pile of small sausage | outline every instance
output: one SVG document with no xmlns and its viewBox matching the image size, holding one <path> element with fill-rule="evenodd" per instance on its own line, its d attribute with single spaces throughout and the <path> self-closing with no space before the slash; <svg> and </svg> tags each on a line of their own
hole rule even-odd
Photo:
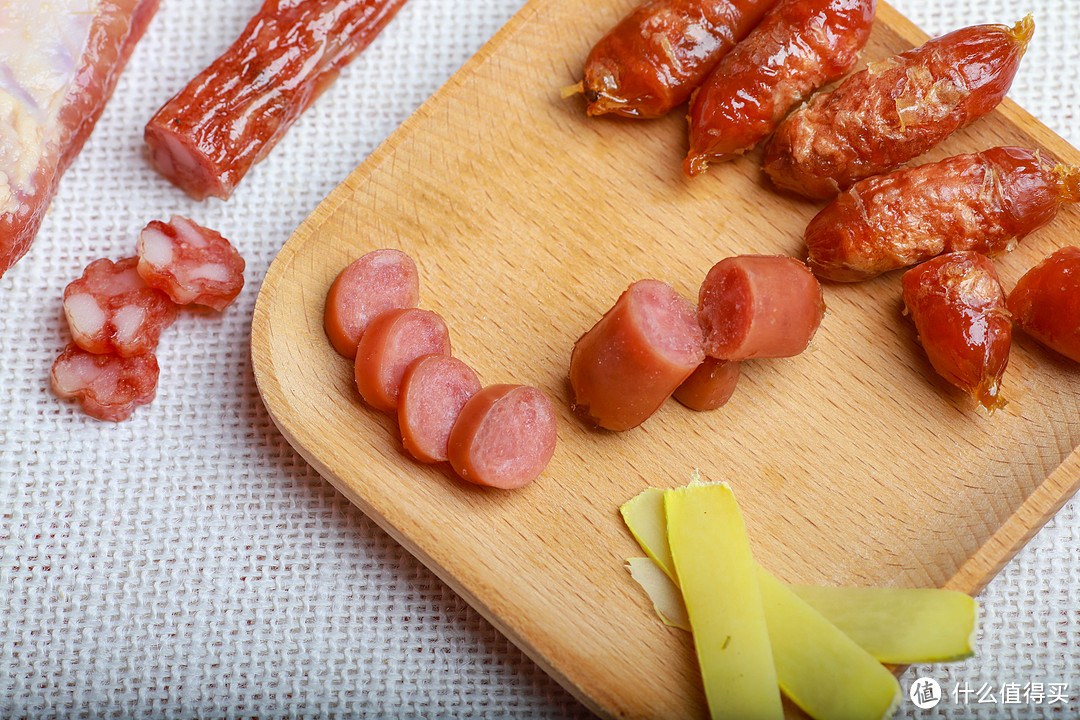
<svg viewBox="0 0 1080 720">
<path fill-rule="evenodd" d="M 404 448 L 420 463 L 449 462 L 457 475 L 473 484 L 508 489 L 524 486 L 539 476 L 553 456 L 557 438 L 555 411 L 547 396 L 532 385 L 499 384 L 483 387 L 475 371 L 453 355 L 447 325 L 439 314 L 419 308 L 419 275 L 414 261 L 402 251 L 382 248 L 365 254 L 345 268 L 333 282 L 326 299 L 323 327 L 337 353 L 354 361 L 354 378 L 361 397 L 370 407 L 396 416 Z"/>
<path fill-rule="evenodd" d="M 140 234 L 135 256 L 114 262 L 104 258 L 89 263 L 81 277 L 69 283 L 63 294 L 63 307 L 72 340 L 51 367 L 51 385 L 57 397 L 78 399 L 84 412 L 98 419 L 117 422 L 128 418 L 136 407 L 154 400 L 160 368 L 154 353 L 162 332 L 176 320 L 180 305 L 195 305 L 220 311 L 233 302 L 243 288 L 245 261 L 223 235 L 176 215 L 169 222 L 151 221 Z"/>
<path fill-rule="evenodd" d="M 874 13 L 874 0 L 653 0 L 636 8 L 593 48 L 586 61 L 582 84 L 590 116 L 608 113 L 641 118 L 661 116 L 689 98 L 690 149 L 683 168 L 691 176 L 764 143 L 763 170 L 778 189 L 829 202 L 805 230 L 809 269 L 820 278 L 841 282 L 859 281 L 915 264 L 902 278 L 904 302 L 935 370 L 990 410 L 1000 407 L 999 384 L 1007 363 L 1013 322 L 1042 343 L 1080 362 L 1080 252 L 1068 247 L 1050 256 L 1022 279 L 1007 300 L 990 260 L 1054 218 L 1062 204 L 1080 202 L 1080 169 L 1052 162 L 1037 150 L 1004 146 L 911 168 L 897 169 L 995 108 L 1007 93 L 1035 27 L 1029 16 L 1013 26 L 980 25 L 954 31 L 850 75 L 831 91 L 810 94 L 850 71 L 868 37 Z"/>
</svg>

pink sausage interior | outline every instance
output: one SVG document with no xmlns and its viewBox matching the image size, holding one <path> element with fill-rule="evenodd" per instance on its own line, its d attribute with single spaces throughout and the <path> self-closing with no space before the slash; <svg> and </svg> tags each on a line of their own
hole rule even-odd
<svg viewBox="0 0 1080 720">
<path fill-rule="evenodd" d="M 451 347 L 447 326 L 439 315 L 430 311 L 410 308 L 391 310 L 378 316 L 367 328 L 358 346 L 355 364 L 355 378 L 362 397 L 372 406 L 385 412 L 396 412 L 401 383 L 407 367 L 418 357 L 429 354 L 451 354 Z"/>
<path fill-rule="evenodd" d="M 337 352 L 347 358 L 354 358 L 358 344 L 367 326 L 376 316 L 390 309 L 415 307 L 419 299 L 419 280 L 415 262 L 406 254 L 396 249 L 378 249 L 365 254 L 345 268 L 339 275 L 329 290 L 325 306 L 324 325 L 327 335 Z"/>
<path fill-rule="evenodd" d="M 481 389 L 481 383 L 475 372 L 461 360 L 447 355 L 432 354 L 419 357 L 406 370 L 401 384 L 398 407 L 399 426 L 405 449 L 420 462 L 431 463 L 448 460 L 448 443 L 451 430 L 467 401 Z"/>
</svg>

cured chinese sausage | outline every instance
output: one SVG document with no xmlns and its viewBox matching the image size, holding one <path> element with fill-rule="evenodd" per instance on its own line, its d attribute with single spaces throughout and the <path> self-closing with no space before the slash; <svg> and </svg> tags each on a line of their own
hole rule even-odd
<svg viewBox="0 0 1080 720">
<path fill-rule="evenodd" d="M 84 412 L 100 420 L 119 422 L 129 417 L 137 406 L 151 402 L 155 396 L 159 373 L 158 363 L 152 352 L 125 358 L 112 354 L 90 353 L 70 343 L 53 364 L 51 372 L 51 387 L 59 398 L 77 398 Z"/>
<path fill-rule="evenodd" d="M 1046 163 L 1036 151 L 1015 147 L 998 147 L 974 154 L 963 155 L 858 181 L 832 201 L 809 223 L 805 232 L 809 265 L 817 276 L 837 281 L 860 281 L 949 252 L 971 249 L 992 256 L 1011 250 L 1021 238 L 1052 220 L 1062 204 L 1080 202 L 1080 169 Z"/>
<path fill-rule="evenodd" d="M 404 447 L 417 460 L 425 464 L 448 460 L 448 442 L 451 430 L 467 401 L 481 389 L 481 383 L 475 372 L 461 360 L 445 355 L 433 354 L 423 356 L 412 362 L 406 370 L 401 382 L 398 406 L 398 419 Z"/>
<path fill-rule="evenodd" d="M 1080 247 L 1064 247 L 1054 252 L 1023 275 L 1007 298 L 1007 307 L 1018 327 L 1046 346 L 1075 361 L 1080 362 Z"/>
<path fill-rule="evenodd" d="M 152 164 L 161 174 L 198 201 L 209 196 L 227 199 L 252 165 L 263 159 L 302 113 L 335 80 L 341 68 L 361 53 L 391 19 L 406 0 L 267 0 L 233 45 L 158 111 L 145 127 L 144 139 L 149 146 Z"/>
<path fill-rule="evenodd" d="M 577 341 L 571 355 L 569 375 L 576 411 L 600 427 L 617 431 L 626 430 L 638 426 L 654 413 L 704 359 L 701 329 L 693 306 L 668 285 L 660 281 L 647 279 L 632 283 L 599 322 Z"/>
<path fill-rule="evenodd" d="M 659 117 L 686 101 L 721 57 L 754 28 L 775 0 L 651 0 L 639 6 L 623 19 L 593 47 L 586 60 L 582 87 L 588 102 L 588 114 L 593 116 L 608 113 L 640 118 Z"/>
<path fill-rule="evenodd" d="M 521 487 L 537 479 L 553 456 L 557 440 L 557 428 L 554 408 L 545 394 L 533 386 L 503 384 L 484 387 L 466 402 L 451 431 L 448 442 L 449 460 L 456 473 L 464 480 L 480 485 L 505 489 Z"/>
<path fill-rule="evenodd" d="M 62 176 L 86 141 L 111 94 L 130 55 L 158 7 L 159 0 L 114 0 L 94 3 L 87 0 L 0 0 L 0 277 L 29 250 Z"/>
<path fill-rule="evenodd" d="M 178 312 L 176 304 L 164 293 L 147 285 L 137 271 L 138 258 L 133 257 L 114 262 L 107 259 L 95 260 L 86 267 L 82 277 L 71 282 L 65 289 L 63 296 L 63 307 L 73 339 L 80 348 L 95 354 L 115 353 L 124 358 L 142 354 L 156 349 L 162 331 L 174 322 Z"/>
<path fill-rule="evenodd" d="M 376 316 L 390 309 L 415 307 L 419 300 L 419 279 L 416 264 L 406 253 L 392 249 L 378 249 L 365 254 L 345 268 L 333 282 L 327 296 L 324 313 L 324 328 L 329 339 L 337 352 L 347 358 L 355 358 L 357 347 L 366 327 Z"/>
<path fill-rule="evenodd" d="M 750 150 L 767 137 L 791 108 L 822 86 L 845 75 L 856 63 L 859 52 L 868 41 L 877 0 L 781 0 L 746 38 L 722 58 L 693 96 L 688 117 L 689 123 L 690 149 L 684 165 L 685 174 L 694 176 L 704 172 L 710 162 L 724 161 Z"/>
<path fill-rule="evenodd" d="M 847 78 L 837 89 L 816 95 L 782 122 L 766 145 L 763 169 L 778 187 L 812 198 L 831 198 L 858 180 L 890 170 L 926 152 L 956 130 L 992 111 L 1007 93 L 1035 26 L 1029 16 L 1012 28 L 1001 25 L 981 25 L 961 29 L 932 40 L 922 46 L 874 63 Z"/>
<path fill-rule="evenodd" d="M 220 311 L 233 302 L 243 287 L 245 262 L 229 241 L 217 232 L 179 216 L 172 216 L 169 222 L 151 221 L 141 233 L 137 244 L 138 272 L 147 284 L 166 293 L 174 302 L 181 305 L 196 304 Z"/>
<path fill-rule="evenodd" d="M 693 410 L 700 411 L 716 410 L 726 404 L 733 394 L 740 376 L 740 363 L 738 362 L 707 357 L 698 367 L 673 393 L 673 397 L 680 403 Z"/>
<path fill-rule="evenodd" d="M 400 388 L 406 370 L 412 362 L 423 355 L 434 354 L 451 355 L 451 346 L 448 329 L 443 319 L 434 312 L 413 308 L 392 310 L 382 313 L 369 324 L 358 346 L 354 369 L 356 384 L 363 399 L 374 408 L 389 413 L 397 413 Z"/>
<path fill-rule="evenodd" d="M 793 258 L 785 256 L 744 255 L 723 259 L 710 270 L 699 291 L 698 316 L 704 335 L 704 350 L 709 357 L 738 361 L 753 358 L 777 358 L 798 355 L 806 349 L 818 329 L 824 314 L 824 302 L 819 282 L 804 264 Z"/>
<path fill-rule="evenodd" d="M 1000 383 L 1008 362 L 1011 340 L 1011 321 L 996 271 L 988 258 L 974 251 L 962 251 L 939 256 L 907 271 L 902 278 L 903 298 L 907 312 L 914 322 L 927 357 L 937 373 L 953 385 L 968 393 L 991 412 L 1004 404 L 999 396 Z"/>
</svg>

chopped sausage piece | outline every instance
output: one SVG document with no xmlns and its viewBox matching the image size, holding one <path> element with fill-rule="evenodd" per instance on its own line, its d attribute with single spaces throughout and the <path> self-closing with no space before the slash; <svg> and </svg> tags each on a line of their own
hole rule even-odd
<svg viewBox="0 0 1080 720">
<path fill-rule="evenodd" d="M 543 392 L 531 386 L 505 384 L 488 386 L 475 394 L 466 402 L 451 431 L 448 443 L 449 460 L 456 473 L 463 479 L 475 484 L 504 489 L 518 488 L 531 482 L 540 475 L 553 456 L 557 439 L 556 417 L 551 402 Z"/>
<path fill-rule="evenodd" d="M 355 378 L 359 392 L 365 401 L 374 408 L 389 413 L 397 413 L 400 387 L 406 370 L 412 362 L 423 355 L 434 354 L 451 355 L 451 347 L 448 329 L 443 319 L 434 312 L 413 308 L 388 310 L 372 320 L 360 341 L 355 360 Z"/>
<path fill-rule="evenodd" d="M 243 287 L 245 262 L 236 249 L 220 234 L 182 217 L 173 215 L 169 223 L 155 220 L 149 223 L 141 233 L 137 244 L 138 272 L 147 284 L 164 292 L 179 305 L 198 304 L 220 311 L 232 303 Z"/>
<path fill-rule="evenodd" d="M 964 155 L 859 181 L 826 206 L 809 224 L 805 232 L 810 267 L 818 277 L 847 282 L 864 280 L 885 272 L 921 262 L 942 253 L 971 250 L 992 256 L 1012 250 L 1020 239 L 1053 219 L 1063 203 L 1080 201 L 1080 169 L 1044 163 L 1038 152 L 1018 147 L 999 147 L 974 154 Z"/>
<path fill-rule="evenodd" d="M 1042 344 L 1075 361 L 1080 362 L 1080 247 L 1064 247 L 1054 252 L 1028 271 L 1019 281 L 1007 298 L 1007 308 L 1018 326 Z"/>
<path fill-rule="evenodd" d="M 59 398 L 77 398 L 86 414 L 101 420 L 119 422 L 129 417 L 137 406 L 146 404 L 154 400 L 159 373 L 158 364 L 153 352 L 124 358 L 111 354 L 90 353 L 70 343 L 53 364 L 51 372 L 51 387 Z"/>
<path fill-rule="evenodd" d="M 849 77 L 837 89 L 817 95 L 783 121 L 765 147 L 764 169 L 777 186 L 811 198 L 831 198 L 858 180 L 890 170 L 926 152 L 955 131 L 993 110 L 1008 91 L 1035 26 L 1029 16 L 1012 28 L 1001 25 L 982 25 L 961 29 L 932 40 L 922 46 L 875 63 Z"/>
<path fill-rule="evenodd" d="M 700 288 L 698 312 L 705 339 L 704 348 L 707 355 L 720 359 L 735 360 L 788 357 L 800 354 L 809 345 L 824 316 L 824 302 L 819 282 L 805 265 L 794 258 L 783 256 L 744 255 L 725 259 L 713 266 Z"/>
<path fill-rule="evenodd" d="M 62 177 L 89 137 L 134 49 L 158 8 L 159 0 L 112 0 L 103 3 L 80 0 L 0 0 L 0 277 L 29 250 Z"/>
<path fill-rule="evenodd" d="M 694 176 L 705 171 L 709 163 L 728 160 L 751 149 L 766 138 L 790 110 L 820 87 L 845 75 L 856 63 L 859 52 L 868 40 L 877 0 L 781 0 L 752 32 L 720 61 L 693 96 L 689 111 L 690 150 L 683 167 L 687 175 Z"/>
<path fill-rule="evenodd" d="M 588 114 L 593 116 L 608 113 L 641 118 L 659 117 L 686 101 L 721 57 L 747 35 L 776 0 L 649 0 L 633 10 L 593 47 L 586 60 L 582 87 L 589 105 Z"/>
<path fill-rule="evenodd" d="M 648 279 L 633 283 L 602 318 L 576 342 L 571 355 L 569 376 L 574 395 L 575 411 L 602 428 L 619 431 L 636 427 L 653 414 L 703 360 L 702 335 L 693 306 L 668 285 L 660 281 Z"/>
<path fill-rule="evenodd" d="M 715 410 L 727 403 L 735 390 L 740 374 L 740 363 L 735 361 L 721 360 L 707 356 L 698 368 L 673 392 L 673 397 L 679 402 L 692 410 L 701 411 Z"/>
<path fill-rule="evenodd" d="M 424 464 L 448 460 L 448 443 L 451 430 L 466 402 L 481 389 L 481 383 L 475 372 L 461 360 L 443 354 L 433 354 L 420 357 L 410 364 L 403 376 L 399 395 L 398 416 L 404 447 L 415 458 Z"/>
<path fill-rule="evenodd" d="M 115 353 L 125 358 L 149 352 L 156 348 L 162 331 L 173 323 L 177 315 L 177 306 L 166 294 L 147 285 L 137 271 L 138 258 L 132 257 L 115 262 L 107 259 L 95 260 L 87 266 L 82 277 L 70 283 L 63 293 L 64 312 L 75 343 L 88 352 L 100 354 Z"/>
<path fill-rule="evenodd" d="M 324 315 L 324 328 L 335 350 L 344 357 L 351 359 L 355 357 L 358 344 L 366 328 L 373 318 L 387 310 L 415 307 L 419 300 L 419 281 L 416 265 L 408 255 L 395 249 L 378 249 L 365 254 L 345 268 L 337 277 L 328 292 Z"/>
<path fill-rule="evenodd" d="M 143 133 L 154 168 L 197 201 L 209 196 L 227 199 L 250 168 L 266 156 L 296 120 L 337 77 L 341 68 L 362 52 L 402 6 L 405 0 L 266 0 L 233 45 L 152 116 Z"/>
<path fill-rule="evenodd" d="M 999 395 L 1000 382 L 1008 362 L 1011 339 L 1011 322 L 997 274 L 990 260 L 975 251 L 962 251 L 939 256 L 907 271 L 902 278 L 903 296 L 906 309 L 914 322 L 927 357 L 937 373 L 955 386 L 968 393 L 988 410 L 993 411 L 1004 404 Z"/>
</svg>

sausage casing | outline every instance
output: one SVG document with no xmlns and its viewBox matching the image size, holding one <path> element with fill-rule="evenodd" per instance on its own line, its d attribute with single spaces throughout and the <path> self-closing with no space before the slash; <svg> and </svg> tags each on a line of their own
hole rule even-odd
<svg viewBox="0 0 1080 720">
<path fill-rule="evenodd" d="M 1075 361 L 1080 362 L 1080 247 L 1064 247 L 1054 252 L 1026 273 L 1017 283 L 1007 300 L 1007 307 L 1019 327 L 1044 345 Z"/>
</svg>

